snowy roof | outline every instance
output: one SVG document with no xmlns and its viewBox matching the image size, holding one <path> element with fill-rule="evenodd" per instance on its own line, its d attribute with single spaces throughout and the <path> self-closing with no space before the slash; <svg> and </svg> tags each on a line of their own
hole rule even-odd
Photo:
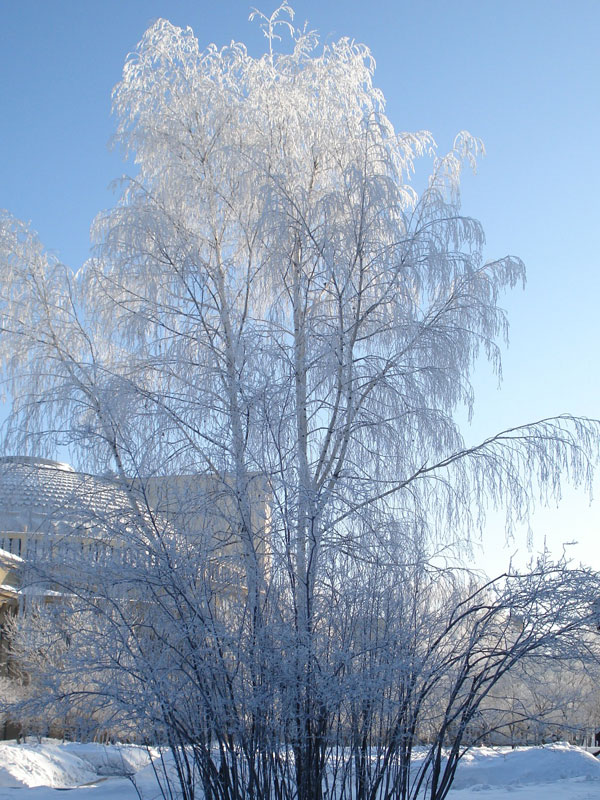
<svg viewBox="0 0 600 800">
<path fill-rule="evenodd" d="M 126 492 L 114 479 L 95 476 L 76 472 L 68 464 L 29 457 L 11 456 L 0 458 L 0 530 L 11 531 L 28 530 L 52 531 L 56 525 L 73 527 L 90 526 L 100 523 L 110 526 L 111 521 L 131 516 L 131 508 Z"/>
<path fill-rule="evenodd" d="M 16 567 L 23 563 L 23 559 L 19 556 L 4 549 L 0 548 L 0 563 L 9 564 Z"/>
</svg>

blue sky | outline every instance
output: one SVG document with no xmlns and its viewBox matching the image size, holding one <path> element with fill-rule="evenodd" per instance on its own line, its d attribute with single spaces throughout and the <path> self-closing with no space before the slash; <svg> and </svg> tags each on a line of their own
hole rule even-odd
<svg viewBox="0 0 600 800">
<path fill-rule="evenodd" d="M 600 385 L 598 364 L 600 276 L 599 155 L 600 4 L 595 0 L 374 0 L 368 2 L 296 0 L 296 23 L 307 21 L 326 38 L 348 36 L 369 44 L 377 62 L 376 81 L 387 98 L 388 115 L 398 130 L 430 129 L 443 150 L 450 147 L 455 133 L 464 128 L 483 139 L 487 152 L 475 177 L 465 176 L 462 210 L 484 222 L 490 258 L 512 253 L 524 258 L 528 271 L 528 287 L 503 298 L 511 321 L 511 346 L 505 353 L 502 391 L 486 367 L 476 371 L 477 406 L 474 422 L 464 433 L 472 441 L 503 427 L 567 411 L 588 416 L 600 416 Z M 152 20 L 163 15 L 176 24 L 191 26 L 202 44 L 244 40 L 252 53 L 261 53 L 264 41 L 256 25 L 247 23 L 251 3 L 238 0 L 119 0 L 3 0 L 0 4 L 3 43 L 0 52 L 0 206 L 31 222 L 46 246 L 76 269 L 89 253 L 89 226 L 95 214 L 115 201 L 109 184 L 127 169 L 117 153 L 106 148 L 114 127 L 110 112 L 110 91 L 120 76 L 123 62 Z M 567 491 L 559 506 L 534 516 L 533 549 L 540 549 L 545 535 L 556 552 L 561 540 L 580 540 L 572 554 L 600 568 L 600 481 L 593 506 L 580 494 Z M 525 556 L 524 531 L 506 548 L 500 522 L 492 522 L 483 544 L 494 565 L 516 549 Z M 257 3 L 266 13 L 275 6 Z"/>
</svg>

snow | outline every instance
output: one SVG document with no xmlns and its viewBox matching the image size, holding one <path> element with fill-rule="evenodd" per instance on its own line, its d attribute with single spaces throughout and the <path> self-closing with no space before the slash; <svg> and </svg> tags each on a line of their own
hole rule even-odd
<svg viewBox="0 0 600 800">
<path fill-rule="evenodd" d="M 578 778 L 600 781 L 600 761 L 584 750 L 562 743 L 541 747 L 524 747 L 513 750 L 486 748 L 480 748 L 466 754 L 458 768 L 453 790 L 486 786 L 501 786 L 510 787 L 559 781 L 567 779 Z"/>
<path fill-rule="evenodd" d="M 0 548 L 0 560 L 5 562 L 10 562 L 17 566 L 24 563 L 24 559 L 17 555 L 3 548 Z"/>
<path fill-rule="evenodd" d="M 144 748 L 130 745 L 108 746 L 92 743 L 63 743 L 46 739 L 39 742 L 29 739 L 27 743 L 6 742 L 0 743 L 0 800 L 30 796 L 42 800 L 46 797 L 54 797 L 57 790 L 86 786 L 87 791 L 85 795 L 88 800 L 101 800 L 112 795 L 113 784 L 120 785 L 115 796 L 126 798 L 131 787 L 132 797 L 138 797 L 127 775 L 144 774 L 144 768 L 149 765 L 149 756 Z M 89 792 L 91 786 L 96 787 L 96 794 L 92 797 Z M 111 776 L 113 782 L 108 785 L 107 776 Z M 80 788 L 72 798 L 85 790 Z M 103 784 L 106 791 L 98 790 Z M 24 794 L 25 787 L 31 790 Z"/>
<path fill-rule="evenodd" d="M 160 795 L 146 749 L 132 745 L 111 745 L 64 743 L 51 740 L 29 741 L 25 745 L 12 742 L 0 743 L 0 800 L 56 800 L 64 789 L 70 788 L 69 800 L 138 800 L 138 794 L 128 775 L 132 775 L 143 798 L 154 798 Z M 505 749 L 480 748 L 469 751 L 459 766 L 449 800 L 541 800 L 596 800 L 600 795 L 600 762 L 584 750 L 565 744 L 560 743 L 541 747 L 526 747 L 513 750 Z"/>
</svg>

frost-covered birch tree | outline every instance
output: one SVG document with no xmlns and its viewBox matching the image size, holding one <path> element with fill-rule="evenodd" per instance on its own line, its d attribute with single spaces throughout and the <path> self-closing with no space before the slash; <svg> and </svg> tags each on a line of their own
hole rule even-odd
<svg viewBox="0 0 600 800">
<path fill-rule="evenodd" d="M 374 61 L 367 48 L 345 38 L 322 46 L 315 32 L 293 28 L 291 9 L 284 3 L 269 19 L 255 12 L 268 38 L 268 52 L 256 59 L 239 43 L 202 50 L 192 31 L 160 20 L 151 26 L 125 65 L 113 95 L 117 143 L 136 166 L 114 208 L 99 215 L 92 230 L 97 254 L 74 275 L 47 256 L 31 232 L 6 214 L 2 219 L 1 355 L 14 402 L 6 439 L 14 449 L 67 445 L 82 468 L 119 475 L 137 520 L 146 520 L 150 532 L 136 539 L 163 590 L 149 594 L 137 572 L 138 610 L 158 601 L 165 616 L 150 641 L 165 643 L 198 694 L 185 707 L 202 709 L 201 720 L 177 728 L 177 709 L 170 708 L 163 720 L 197 756 L 206 795 L 227 798 L 274 793 L 306 800 L 343 796 L 367 798 L 414 794 L 406 761 L 431 694 L 412 695 L 424 673 L 419 632 L 435 610 L 443 632 L 445 602 L 478 596 L 475 589 L 435 599 L 430 553 L 438 546 L 467 539 L 482 525 L 489 504 L 507 508 L 507 523 L 527 516 L 533 494 L 553 495 L 565 477 L 588 486 L 599 440 L 596 423 L 566 416 L 534 421 L 467 447 L 453 418 L 457 408 L 474 403 L 469 377 L 476 358 L 485 357 L 498 372 L 507 323 L 498 301 L 502 292 L 524 282 L 524 265 L 515 257 L 485 260 L 481 225 L 460 212 L 459 181 L 463 165 L 474 166 L 483 145 L 465 131 L 458 134 L 450 153 L 440 155 L 430 132 L 398 133 L 386 115 L 384 97 L 374 85 Z M 187 550 L 186 581 L 181 578 L 177 533 L 185 534 L 183 515 L 162 526 L 144 488 L 147 477 L 208 474 L 224 504 L 241 588 L 234 603 L 208 600 L 204 569 Z M 124 625 L 141 653 L 150 640 L 138 637 L 145 625 L 125 619 L 130 596 L 116 614 L 106 614 L 109 629 Z M 555 631 L 570 631 L 590 614 L 585 597 L 578 595 Z M 334 749 L 350 742 L 351 761 L 340 766 L 345 779 L 332 787 L 328 764 Z M 256 526 L 256 480 L 268 484 L 269 525 Z M 431 757 L 438 776 L 452 717 L 436 728 L 438 748 Z M 385 576 L 394 576 L 395 607 L 374 591 Z M 429 162 L 430 176 L 420 191 L 412 184 L 416 163 Z M 390 689 L 401 663 L 410 702 Z M 480 696 L 512 660 L 507 655 L 479 686 Z M 93 603 L 118 601 L 93 578 Z M 442 798 L 450 785 L 429 775 L 430 797 Z M 388 757 L 380 751 L 374 779 L 366 749 L 388 745 Z M 277 52 L 281 29 L 292 36 L 292 52 Z M 494 624 L 503 625 L 506 600 L 494 601 Z M 349 675 L 356 683 L 352 701 L 343 686 Z M 419 696 L 417 716 L 403 714 Z M 483 613 L 475 600 L 467 619 Z M 358 689 L 366 680 L 377 697 Z"/>
</svg>

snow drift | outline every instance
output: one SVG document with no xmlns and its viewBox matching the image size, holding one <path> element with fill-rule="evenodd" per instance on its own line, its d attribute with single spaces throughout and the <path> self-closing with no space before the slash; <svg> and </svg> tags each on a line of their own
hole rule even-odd
<svg viewBox="0 0 600 800">
<path fill-rule="evenodd" d="M 103 745 L 92 743 L 63 743 L 46 739 L 39 742 L 30 741 L 21 745 L 14 742 L 0 743 L 0 787 L 18 789 L 44 786 L 62 789 L 98 783 L 107 777 L 127 777 L 149 767 L 149 756 L 144 748 L 132 745 Z M 572 779 L 600 782 L 600 762 L 587 752 L 563 742 L 542 747 L 524 747 L 513 750 L 486 748 L 476 748 L 466 754 L 460 763 L 452 790 L 505 788 L 537 784 L 547 784 Z"/>
<path fill-rule="evenodd" d="M 11 742 L 0 743 L 0 787 L 13 788 L 29 788 L 43 786 L 64 789 L 94 783 L 103 777 L 132 775 L 149 764 L 149 758 L 144 748 L 129 745 L 105 746 L 99 744 L 63 743 L 47 739 L 40 742 L 29 741 L 23 744 Z"/>
<path fill-rule="evenodd" d="M 588 752 L 565 743 L 557 743 L 540 747 L 522 747 L 512 750 L 506 749 L 478 748 L 468 752 L 460 762 L 452 788 L 456 790 L 477 787 L 481 789 L 493 787 L 513 787 L 521 785 L 551 783 L 561 780 L 576 778 L 600 781 L 600 762 Z"/>
</svg>

